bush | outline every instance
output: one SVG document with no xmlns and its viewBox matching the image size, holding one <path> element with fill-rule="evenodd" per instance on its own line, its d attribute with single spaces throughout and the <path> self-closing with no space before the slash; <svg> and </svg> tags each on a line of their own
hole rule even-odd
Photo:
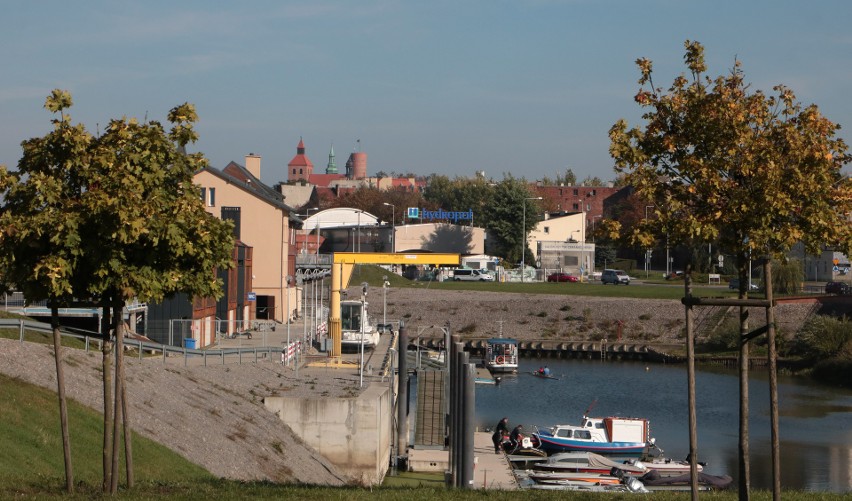
<svg viewBox="0 0 852 501">
<path fill-rule="evenodd" d="M 822 315 L 817 315 L 808 320 L 791 344 L 790 353 L 802 356 L 811 359 L 826 359 L 839 356 L 852 359 L 852 323 L 845 317 L 840 318 Z"/>
</svg>

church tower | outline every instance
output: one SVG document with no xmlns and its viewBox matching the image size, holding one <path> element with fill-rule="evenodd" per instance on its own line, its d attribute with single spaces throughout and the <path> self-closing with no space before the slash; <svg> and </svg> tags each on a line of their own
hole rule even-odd
<svg viewBox="0 0 852 501">
<path fill-rule="evenodd" d="M 335 162 L 335 155 L 333 145 L 332 143 L 329 154 L 329 158 L 325 173 L 328 174 L 338 174 L 337 168 Z"/>
<path fill-rule="evenodd" d="M 297 153 L 293 158 L 288 165 L 288 182 L 303 180 L 307 181 L 313 173 L 313 165 L 305 152 L 305 147 L 301 136 L 297 148 Z"/>
</svg>

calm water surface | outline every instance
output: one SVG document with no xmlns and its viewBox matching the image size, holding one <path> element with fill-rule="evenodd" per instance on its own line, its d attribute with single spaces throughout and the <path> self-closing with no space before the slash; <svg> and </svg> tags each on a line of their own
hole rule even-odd
<svg viewBox="0 0 852 501">
<path fill-rule="evenodd" d="M 521 361 L 520 375 L 505 376 L 499 386 L 476 385 L 476 417 L 479 428 L 493 427 L 501 417 L 508 416 L 512 427 L 521 423 L 529 431 L 532 426 L 546 427 L 559 423 L 578 424 L 585 409 L 595 402 L 591 415 L 598 416 L 616 415 L 649 418 L 651 425 L 651 433 L 668 458 L 684 459 L 689 451 L 686 366 L 603 361 L 542 359 Z M 782 488 L 843 492 L 852 491 L 852 391 L 819 386 L 808 379 L 781 375 L 779 379 L 779 400 Z M 705 471 L 714 474 L 729 474 L 737 480 L 738 415 L 739 388 L 736 370 L 711 367 L 697 369 L 696 386 L 699 461 L 709 463 Z M 770 438 L 768 372 L 753 369 L 749 386 L 750 398 L 750 447 L 752 488 L 771 489 L 771 447 Z M 560 380 L 548 380 L 533 377 L 527 373 L 546 363 Z"/>
</svg>

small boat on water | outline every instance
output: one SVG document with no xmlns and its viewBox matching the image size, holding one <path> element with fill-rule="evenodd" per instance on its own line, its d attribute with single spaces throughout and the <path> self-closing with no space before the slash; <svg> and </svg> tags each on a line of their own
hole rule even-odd
<svg viewBox="0 0 852 501">
<path fill-rule="evenodd" d="M 628 460 L 629 465 L 646 468 L 647 471 L 653 470 L 657 471 L 662 477 L 672 477 L 690 473 L 690 463 L 687 461 L 674 460 L 667 458 L 654 458 L 641 460 L 633 459 Z M 703 472 L 703 464 L 700 463 L 696 466 L 699 473 Z"/>
<path fill-rule="evenodd" d="M 660 490 L 691 490 L 691 477 L 690 473 L 672 477 L 663 477 L 655 469 L 638 478 L 649 491 Z M 726 489 L 732 484 L 733 480 L 731 476 L 725 475 L 720 476 L 703 473 L 698 473 L 697 476 L 698 485 L 701 490 L 720 489 Z"/>
<path fill-rule="evenodd" d="M 532 371 L 530 374 L 536 377 L 543 378 L 541 379 L 546 379 L 559 380 L 560 378 L 548 373 L 543 373 L 539 371 Z"/>
<path fill-rule="evenodd" d="M 633 475 L 640 476 L 647 473 L 648 469 L 641 463 L 637 465 L 614 460 L 596 453 L 588 452 L 563 452 L 550 455 L 546 461 L 533 465 L 533 469 L 538 471 L 563 472 L 575 472 L 605 474 L 610 474 L 614 468 Z"/>
<path fill-rule="evenodd" d="M 607 474 L 588 473 L 576 472 L 549 472 L 533 471 L 529 473 L 529 478 L 539 483 L 549 483 L 561 481 L 586 482 L 601 485 L 616 485 L 621 483 L 621 479 Z"/>
<path fill-rule="evenodd" d="M 357 300 L 341 301 L 341 350 L 351 352 L 360 350 L 362 345 L 366 349 L 371 349 L 378 345 L 380 337 L 378 332 L 371 323 L 367 311 L 368 302 Z"/>
<path fill-rule="evenodd" d="M 649 437 L 649 420 L 642 418 L 631 418 L 615 417 L 593 418 L 584 415 L 581 423 L 577 425 L 556 425 L 548 429 L 540 429 L 533 433 L 533 444 L 549 453 L 577 451 L 628 457 L 638 457 L 643 455 L 647 449 L 654 445 L 654 440 Z"/>
<path fill-rule="evenodd" d="M 485 365 L 491 372 L 498 373 L 517 373 L 518 369 L 518 341 L 510 338 L 491 338 L 486 341 L 486 350 L 485 357 L 483 361 Z"/>
</svg>

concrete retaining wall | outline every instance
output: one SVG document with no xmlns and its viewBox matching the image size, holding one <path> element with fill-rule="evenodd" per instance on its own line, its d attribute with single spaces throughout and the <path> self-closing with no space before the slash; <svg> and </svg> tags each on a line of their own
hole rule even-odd
<svg viewBox="0 0 852 501">
<path fill-rule="evenodd" d="M 390 392 L 386 385 L 371 385 L 357 398 L 309 398 L 267 397 L 264 401 L 266 408 L 273 412 L 310 446 L 352 478 L 354 482 L 364 485 L 376 485 L 381 483 L 388 468 L 390 456 L 391 416 Z"/>
</svg>

